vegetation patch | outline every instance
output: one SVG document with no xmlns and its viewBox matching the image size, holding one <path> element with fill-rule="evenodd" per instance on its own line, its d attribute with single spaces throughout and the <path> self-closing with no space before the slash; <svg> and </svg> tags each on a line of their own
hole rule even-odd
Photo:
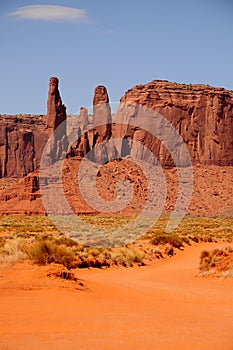
<svg viewBox="0 0 233 350">
<path fill-rule="evenodd" d="M 170 233 L 160 233 L 158 234 L 154 234 L 152 238 L 151 239 L 151 243 L 155 245 L 161 245 L 170 244 L 172 247 L 180 249 L 182 247 L 183 247 L 184 240 L 176 234 Z"/>
<path fill-rule="evenodd" d="M 14 239 L 4 239 L 0 247 L 0 262 L 5 261 L 11 263 L 12 263 L 24 260 L 26 257 L 25 251 L 26 243 L 24 239 L 17 237 Z"/>
<path fill-rule="evenodd" d="M 34 262 L 35 264 L 42 265 L 54 263 L 60 264 L 68 268 L 71 268 L 75 255 L 73 251 L 69 248 L 65 246 L 58 245 L 54 242 L 47 240 L 43 240 L 35 242 L 31 245 L 28 246 L 24 249 L 26 254 L 28 258 Z"/>
<path fill-rule="evenodd" d="M 200 256 L 200 263 L 199 267 L 200 275 L 204 276 L 207 275 L 213 275 L 221 277 L 233 277 L 233 247 L 229 246 L 222 249 L 215 249 L 211 251 L 203 250 Z"/>
<path fill-rule="evenodd" d="M 159 219 L 155 225 L 150 229 L 139 239 L 129 244 L 124 244 L 124 241 L 120 242 L 118 246 L 106 247 L 99 242 L 95 247 L 88 247 L 77 242 L 75 238 L 73 239 L 60 233 L 47 217 L 32 216 L 30 217 L 8 217 L 0 217 L 0 261 L 16 262 L 24 259 L 28 259 L 35 263 L 40 265 L 53 263 L 57 263 L 64 266 L 68 269 L 75 268 L 79 268 L 98 267 L 96 268 L 109 267 L 114 265 L 128 267 L 136 265 L 140 266 L 151 262 L 156 259 L 164 258 L 166 256 L 172 256 L 176 253 L 176 249 L 182 249 L 185 245 L 193 242 L 210 241 L 208 242 L 225 241 L 229 242 L 233 240 L 233 220 L 221 218 L 184 218 L 181 224 L 171 233 L 166 233 L 166 227 L 169 219 L 165 217 Z M 134 217 L 116 217 L 86 216 L 85 221 L 95 226 L 112 227 L 127 224 Z M 208 256 L 203 257 L 203 264 L 210 265 L 214 263 L 216 258 Z M 209 272 L 203 266 L 202 271 Z"/>
<path fill-rule="evenodd" d="M 224 241 L 229 242 L 233 241 L 233 221 L 232 219 L 213 217 L 185 217 L 179 225 L 172 233 L 178 235 L 182 239 L 184 243 L 188 243 L 192 241 L 197 242 L 209 242 Z M 169 219 L 165 217 L 159 219 L 154 227 L 150 228 L 146 234 L 145 232 L 144 238 L 151 238 L 159 234 L 166 234 L 166 227 L 168 223 Z"/>
<path fill-rule="evenodd" d="M 41 233 L 54 233 L 58 234 L 59 232 L 58 230 L 50 220 L 48 217 L 44 216 L 0 216 L 0 233 L 5 235 L 10 234 L 17 234 L 25 236 Z"/>
<path fill-rule="evenodd" d="M 2 262 L 10 257 L 16 261 L 20 261 L 24 259 L 31 260 L 34 264 L 43 265 L 54 263 L 62 265 L 68 269 L 75 268 L 87 268 L 92 267 L 97 268 L 108 267 L 115 265 L 129 267 L 135 264 L 139 265 L 143 265 L 144 252 L 137 249 L 125 247 L 116 248 L 88 247 L 82 245 L 68 237 L 47 235 L 38 235 L 38 236 L 28 239 L 16 237 L 4 240 L 4 243 L 0 249 L 0 255 Z"/>
<path fill-rule="evenodd" d="M 144 265 L 144 261 L 143 260 L 145 257 L 145 253 L 141 250 L 135 249 L 131 249 L 127 247 L 123 247 L 117 249 L 112 252 L 111 259 L 113 262 L 113 263 L 117 265 L 121 265 L 126 267 L 130 267 L 136 264 L 140 266 Z"/>
</svg>

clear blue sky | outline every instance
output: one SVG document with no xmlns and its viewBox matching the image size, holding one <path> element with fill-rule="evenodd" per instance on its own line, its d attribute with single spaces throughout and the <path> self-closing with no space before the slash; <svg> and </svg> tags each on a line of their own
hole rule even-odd
<svg viewBox="0 0 233 350">
<path fill-rule="evenodd" d="M 63 101 L 67 106 L 68 113 L 76 113 L 81 106 L 91 106 L 94 87 L 103 83 L 108 89 L 111 101 L 118 101 L 126 90 L 137 84 L 149 82 L 154 79 L 164 79 L 184 83 L 201 83 L 233 89 L 233 0 L 84 0 L 10 0 L 0 0 L 0 114 L 34 113 L 39 114 L 46 114 L 46 104 L 49 76 L 57 76 L 60 80 L 60 90 Z M 47 5 L 71 7 L 72 9 L 55 9 L 40 7 L 27 7 L 34 5 Z M 86 10 L 79 12 L 73 9 L 80 9 Z"/>
</svg>

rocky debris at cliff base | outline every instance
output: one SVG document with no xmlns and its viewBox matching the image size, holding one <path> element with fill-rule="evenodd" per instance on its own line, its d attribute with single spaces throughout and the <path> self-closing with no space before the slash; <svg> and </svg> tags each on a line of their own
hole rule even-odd
<svg viewBox="0 0 233 350">
<path fill-rule="evenodd" d="M 197 165 L 193 167 L 194 175 L 194 187 L 190 205 L 186 214 L 203 216 L 220 215 L 224 215 L 229 217 L 233 217 L 233 167 L 229 166 L 222 167 L 216 166 L 211 166 Z M 96 180 L 97 190 L 104 200 L 109 201 L 115 200 L 116 196 L 116 183 L 125 177 L 132 184 L 135 192 L 133 199 L 125 209 L 112 215 L 124 215 L 134 216 L 141 212 L 147 198 L 148 190 L 148 184 L 146 178 L 137 166 L 124 160 L 125 161 L 114 161 L 102 166 Z M 38 173 L 35 172 L 16 182 L 14 178 L 12 184 L 2 189 L 0 196 L 0 214 L 13 214 L 32 215 L 40 214 L 44 215 L 46 212 L 40 197 L 40 190 L 38 190 Z M 82 199 L 78 185 L 78 180 L 79 168 L 81 160 L 74 158 L 68 158 L 65 162 L 63 170 L 63 191 L 68 202 L 73 209 L 76 215 L 81 214 L 102 215 L 93 208 L 88 206 L 86 202 Z M 172 213 L 178 192 L 178 183 L 177 170 L 173 168 L 171 169 L 164 169 L 167 189 L 164 213 Z M 54 188 L 53 174 L 50 174 L 52 183 Z M 54 192 L 56 200 L 57 200 L 55 187 Z"/>
</svg>

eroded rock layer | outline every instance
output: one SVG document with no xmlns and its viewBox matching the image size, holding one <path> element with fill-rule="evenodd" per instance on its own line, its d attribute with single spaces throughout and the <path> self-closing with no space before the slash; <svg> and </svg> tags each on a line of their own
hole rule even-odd
<svg viewBox="0 0 233 350">
<path fill-rule="evenodd" d="M 0 178 L 8 177 L 15 178 L 21 178 L 32 172 L 39 167 L 40 162 L 43 149 L 49 137 L 52 139 L 50 149 L 47 156 L 49 162 L 53 162 L 59 159 L 62 155 L 66 148 L 66 108 L 62 103 L 61 97 L 58 88 L 58 78 L 52 77 L 49 82 L 49 87 L 47 105 L 47 116 L 26 115 L 8 116 L 4 115 L 0 115 Z"/>
<path fill-rule="evenodd" d="M 121 100 L 121 105 L 118 111 L 129 126 L 123 124 L 116 132 L 117 136 L 129 138 L 141 142 L 154 152 L 160 163 L 169 165 L 169 156 L 168 151 L 159 140 L 152 140 L 149 134 L 130 126 L 130 121 L 140 116 L 141 107 L 148 108 L 148 114 L 152 110 L 157 112 L 168 120 L 176 129 L 181 136 L 189 151 L 192 163 L 199 163 L 209 165 L 233 165 L 233 92 L 220 88 L 215 88 L 204 85 L 188 85 L 156 80 L 144 85 L 138 85 L 127 91 Z"/>
<path fill-rule="evenodd" d="M 0 126 L 1 124 L 0 133 L 0 178 L 4 177 L 21 178 L 28 174 L 38 167 L 42 151 L 48 137 L 46 129 L 45 119 L 43 116 L 19 115 L 17 116 L 0 116 Z"/>
<path fill-rule="evenodd" d="M 65 193 L 75 213 L 96 213 L 82 201 L 79 190 L 73 189 L 77 181 L 78 168 L 82 158 L 86 156 L 92 161 L 104 165 L 104 174 L 98 173 L 99 191 L 106 200 L 114 200 L 116 194 L 114 189 L 116 177 L 125 178 L 133 184 L 137 193 L 133 203 L 126 214 L 134 214 L 139 204 L 146 200 L 146 181 L 140 178 L 140 173 L 132 167 L 127 168 L 125 163 L 121 161 L 122 157 L 128 155 L 127 159 L 132 163 L 135 158 L 153 163 L 158 162 L 163 166 L 167 179 L 168 190 L 165 211 L 172 211 L 175 199 L 177 180 L 175 174 L 174 155 L 182 167 L 187 164 L 182 144 L 186 145 L 194 171 L 194 192 L 188 212 L 192 214 L 217 214 L 228 211 L 232 214 L 233 124 L 233 91 L 202 85 L 187 85 L 172 83 L 165 81 L 153 81 L 144 85 L 139 85 L 127 91 L 123 97 L 113 123 L 108 94 L 105 87 L 99 85 L 95 90 L 93 104 L 93 117 L 89 118 L 87 109 L 81 108 L 79 116 L 74 116 L 74 121 L 67 126 L 66 109 L 62 102 L 58 87 L 58 78 L 52 77 L 50 81 L 46 116 L 25 115 L 11 116 L 0 116 L 0 214 L 46 214 L 40 196 L 41 182 L 38 173 L 42 152 L 49 136 L 52 140 L 47 155 L 49 165 L 61 163 L 64 155 L 67 157 L 63 171 L 66 182 Z M 67 130 L 74 134 L 74 141 L 67 154 Z M 171 124 L 181 137 L 171 137 Z M 52 181 L 56 181 L 56 174 L 51 173 Z"/>
</svg>

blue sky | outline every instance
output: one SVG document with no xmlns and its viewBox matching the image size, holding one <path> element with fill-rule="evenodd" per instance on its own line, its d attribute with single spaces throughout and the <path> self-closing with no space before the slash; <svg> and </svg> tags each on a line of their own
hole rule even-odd
<svg viewBox="0 0 233 350">
<path fill-rule="evenodd" d="M 31 0 L 0 0 L 0 7 L 0 114 L 32 113 L 45 115 L 49 76 L 57 76 L 60 80 L 60 90 L 63 101 L 67 106 L 68 113 L 76 113 L 81 106 L 91 106 L 95 86 L 102 84 L 108 88 L 111 101 L 118 101 L 125 91 L 135 85 L 157 79 L 164 79 L 184 83 L 201 83 L 233 89 L 233 20 L 233 4 L 231 0 L 111 0 L 65 0 Z M 41 5 L 63 6 L 68 8 L 58 8 L 44 7 Z"/>
</svg>

